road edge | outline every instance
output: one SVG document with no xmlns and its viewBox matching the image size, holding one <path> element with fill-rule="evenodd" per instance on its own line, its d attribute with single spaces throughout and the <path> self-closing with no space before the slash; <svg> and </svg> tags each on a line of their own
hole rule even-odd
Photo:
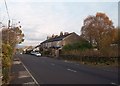
<svg viewBox="0 0 120 86">
<path fill-rule="evenodd" d="M 30 72 L 21 60 L 19 59 L 21 63 L 25 69 L 29 74 L 36 84 L 38 86 L 40 86 L 38 82 L 37 81 Z"/>
</svg>

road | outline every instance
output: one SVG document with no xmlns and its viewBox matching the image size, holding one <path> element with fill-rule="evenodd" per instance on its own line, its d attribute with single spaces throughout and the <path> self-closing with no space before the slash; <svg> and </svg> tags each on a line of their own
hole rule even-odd
<svg viewBox="0 0 120 86">
<path fill-rule="evenodd" d="M 74 62 L 70 62 L 62 60 L 52 59 L 54 58 L 42 57 L 38 57 L 31 55 L 26 54 L 22 54 L 22 55 L 19 54 L 17 55 L 21 61 L 26 67 L 34 78 L 39 84 L 114 84 L 114 85 L 118 84 L 118 74 L 117 70 L 108 70 L 103 68 L 103 69 L 98 68 L 94 67 L 91 67 L 87 65 L 79 64 Z"/>
</svg>

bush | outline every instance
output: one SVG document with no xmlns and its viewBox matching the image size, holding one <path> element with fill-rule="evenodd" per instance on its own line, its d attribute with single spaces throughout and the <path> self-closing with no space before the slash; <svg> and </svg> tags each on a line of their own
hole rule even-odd
<svg viewBox="0 0 120 86">
<path fill-rule="evenodd" d="M 63 50 L 67 51 L 72 50 L 77 50 L 84 51 L 84 50 L 92 48 L 92 45 L 86 41 L 82 42 L 78 42 L 71 44 L 65 45 L 63 48 Z"/>
<path fill-rule="evenodd" d="M 42 54 L 44 56 L 49 56 L 50 55 L 50 51 L 43 51 Z"/>
<path fill-rule="evenodd" d="M 10 45 L 8 44 L 3 44 L 2 47 L 2 66 L 5 67 L 9 67 L 11 65 L 12 53 L 12 49 Z"/>
<path fill-rule="evenodd" d="M 65 51 L 66 52 L 62 51 L 62 53 L 60 55 L 61 58 L 67 60 L 78 61 L 83 63 L 86 64 L 86 63 L 91 64 L 96 64 L 94 65 L 99 64 L 110 65 L 114 64 L 117 65 L 118 63 L 118 58 L 120 57 L 107 57 L 103 55 L 100 51 L 95 51 L 91 49 L 88 49 L 84 51 L 77 50 Z"/>
<path fill-rule="evenodd" d="M 7 83 L 9 80 L 9 74 L 10 72 L 9 71 L 11 66 L 12 60 L 12 51 L 13 53 L 12 48 L 9 44 L 2 44 L 2 69 L 3 79 L 3 83 Z"/>
</svg>

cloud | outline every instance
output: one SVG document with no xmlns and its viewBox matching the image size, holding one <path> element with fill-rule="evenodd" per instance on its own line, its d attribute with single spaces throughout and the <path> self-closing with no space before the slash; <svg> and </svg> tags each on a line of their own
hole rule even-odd
<svg viewBox="0 0 120 86">
<path fill-rule="evenodd" d="M 120 0 L 99 0 L 101 1 L 95 0 L 91 0 L 93 1 L 87 0 L 10 0 L 8 1 L 17 2 L 118 2 Z"/>
<path fill-rule="evenodd" d="M 117 9 L 116 4 L 111 2 L 111 4 L 109 3 L 106 4 L 104 3 L 93 2 L 95 3 L 88 2 L 90 3 L 83 2 L 85 3 L 78 2 L 74 2 L 72 3 L 73 0 L 70 0 L 70 2 L 39 2 L 41 1 L 35 2 L 38 0 L 32 1 L 34 0 L 20 0 L 22 1 L 14 0 L 10 0 L 8 3 L 10 15 L 11 19 L 14 19 L 14 23 L 18 21 L 21 21 L 22 29 L 25 35 L 25 43 L 24 41 L 23 45 L 32 45 L 38 44 L 46 39 L 46 37 L 51 35 L 54 34 L 58 34 L 62 31 L 67 32 L 65 31 L 71 32 L 75 32 L 78 34 L 80 34 L 80 30 L 82 25 L 83 25 L 83 20 L 89 15 L 95 15 L 98 11 L 107 13 L 111 19 L 112 18 L 114 21 L 116 26 L 116 19 L 118 18 L 116 13 Z M 112 11 L 108 10 L 110 9 L 115 9 Z M 111 7 L 114 6 L 114 8 Z M 44 0 L 46 1 L 48 0 Z M 78 0 L 74 0 L 76 1 Z"/>
<path fill-rule="evenodd" d="M 41 42 L 43 41 L 38 41 L 30 40 L 26 40 L 21 44 L 19 45 L 30 46 L 36 46 L 40 44 L 40 42 Z"/>
</svg>

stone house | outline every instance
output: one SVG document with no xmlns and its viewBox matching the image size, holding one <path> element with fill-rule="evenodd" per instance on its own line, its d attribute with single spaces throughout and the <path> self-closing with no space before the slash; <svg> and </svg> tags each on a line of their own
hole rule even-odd
<svg viewBox="0 0 120 86">
<path fill-rule="evenodd" d="M 68 44 L 71 44 L 80 40 L 80 36 L 78 35 L 74 32 L 72 33 L 70 33 L 63 35 L 51 38 L 44 41 L 40 44 L 40 48 L 42 48 L 44 52 L 45 51 L 49 51 L 47 50 L 51 49 L 52 56 L 54 56 L 58 57 L 59 55 L 59 50 L 63 48 L 62 47 Z"/>
</svg>

